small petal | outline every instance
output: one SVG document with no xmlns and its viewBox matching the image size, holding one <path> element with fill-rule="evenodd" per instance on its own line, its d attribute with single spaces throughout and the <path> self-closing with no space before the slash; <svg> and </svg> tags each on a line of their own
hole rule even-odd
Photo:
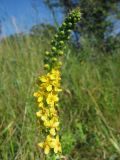
<svg viewBox="0 0 120 160">
<path fill-rule="evenodd" d="M 47 144 L 45 148 L 44 147 L 44 152 L 45 154 L 49 154 L 50 150 L 50 148 Z"/>
<path fill-rule="evenodd" d="M 39 97 L 38 98 L 38 102 L 41 102 L 43 99 L 43 97 L 41 96 Z"/>
<path fill-rule="evenodd" d="M 50 85 L 45 89 L 49 92 L 52 90 L 52 85 Z"/>
<path fill-rule="evenodd" d="M 55 129 L 53 128 L 50 129 L 50 134 L 54 136 L 56 135 Z"/>
<path fill-rule="evenodd" d="M 44 143 L 42 142 L 37 144 L 39 145 L 38 146 L 42 148 L 44 147 Z"/>
</svg>

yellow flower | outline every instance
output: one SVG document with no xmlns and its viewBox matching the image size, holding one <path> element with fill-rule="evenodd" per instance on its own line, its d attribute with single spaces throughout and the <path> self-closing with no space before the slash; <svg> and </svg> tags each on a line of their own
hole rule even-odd
<svg viewBox="0 0 120 160">
<path fill-rule="evenodd" d="M 43 76 L 39 77 L 39 80 L 44 83 L 49 83 L 49 79 L 48 76 L 44 75 L 46 76 Z"/>
<path fill-rule="evenodd" d="M 50 134 L 53 136 L 57 135 L 56 134 L 55 128 L 51 128 L 50 130 Z"/>
<path fill-rule="evenodd" d="M 49 110 L 45 108 L 42 108 L 40 111 L 36 112 L 37 117 L 40 117 L 42 121 L 47 121 L 47 120 L 49 116 Z"/>
<path fill-rule="evenodd" d="M 59 101 L 59 99 L 57 95 L 51 93 L 49 94 L 48 95 L 48 96 L 46 100 L 48 105 L 54 106 L 54 103 Z"/>
<path fill-rule="evenodd" d="M 44 149 L 44 153 L 47 154 L 49 154 L 50 150 L 51 147 L 52 149 L 53 138 L 49 135 L 48 135 L 45 141 L 46 142 L 38 143 L 38 146 Z"/>
<path fill-rule="evenodd" d="M 43 96 L 39 96 L 38 98 L 38 102 L 42 102 L 43 98 Z"/>
<path fill-rule="evenodd" d="M 60 74 L 59 70 L 53 69 L 52 69 L 50 78 L 53 80 L 55 79 L 56 80 L 60 80 L 61 78 L 60 79 Z"/>
<path fill-rule="evenodd" d="M 37 111 L 39 112 L 36 112 L 36 116 L 39 117 L 41 117 L 41 111 Z"/>
<path fill-rule="evenodd" d="M 53 140 L 52 145 L 54 149 L 54 151 L 55 153 L 62 152 L 60 140 L 59 142 L 59 136 L 55 136 L 57 137 Z"/>
<path fill-rule="evenodd" d="M 55 87 L 59 87 L 58 88 L 60 87 L 60 82 L 55 80 L 50 83 Z"/>
<path fill-rule="evenodd" d="M 43 108 L 44 104 L 45 103 L 41 102 L 38 104 L 38 107 Z"/>
<path fill-rule="evenodd" d="M 58 118 L 54 118 L 56 117 L 53 118 L 50 120 L 44 122 L 44 125 L 49 128 L 56 128 L 60 125 L 59 124 Z"/>
<path fill-rule="evenodd" d="M 46 121 L 47 117 L 48 117 L 47 114 L 42 114 L 42 111 L 38 111 L 37 113 L 36 111 L 36 116 L 40 118 L 41 118 L 42 121 Z"/>
<path fill-rule="evenodd" d="M 50 115 L 53 116 L 57 116 L 57 111 L 54 107 L 50 107 L 49 111 L 50 109 Z"/>
<path fill-rule="evenodd" d="M 39 92 L 34 92 L 33 96 L 35 97 L 39 97 L 40 96 L 40 92 L 38 91 Z"/>
<path fill-rule="evenodd" d="M 52 85 L 48 85 L 46 89 L 49 93 L 52 89 Z"/>
</svg>

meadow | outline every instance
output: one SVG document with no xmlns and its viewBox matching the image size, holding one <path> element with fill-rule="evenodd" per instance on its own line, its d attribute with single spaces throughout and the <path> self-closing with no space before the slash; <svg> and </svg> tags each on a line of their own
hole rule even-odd
<svg viewBox="0 0 120 160">
<path fill-rule="evenodd" d="M 62 85 L 63 91 L 60 97 L 60 106 L 59 110 L 60 118 L 60 124 L 61 128 L 60 133 L 63 151 L 64 159 L 73 160 L 120 160 L 120 48 L 118 48 L 111 53 L 104 53 L 98 50 L 94 47 L 84 38 L 82 50 L 75 48 L 74 44 L 70 41 L 65 51 L 65 55 L 63 59 L 62 76 Z M 52 35 L 48 38 L 42 36 L 36 37 L 28 35 L 16 35 L 12 37 L 7 37 L 0 42 L 0 160 L 34 160 L 45 159 L 42 151 L 38 149 L 36 145 L 41 137 L 37 123 L 36 114 L 37 108 L 33 94 L 35 90 L 36 82 L 38 76 L 44 74 L 43 65 L 43 59 L 45 51 L 50 48 L 50 40 Z"/>
</svg>

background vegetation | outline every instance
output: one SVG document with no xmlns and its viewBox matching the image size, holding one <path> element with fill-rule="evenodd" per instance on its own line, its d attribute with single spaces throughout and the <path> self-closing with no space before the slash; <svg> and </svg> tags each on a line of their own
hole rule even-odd
<svg viewBox="0 0 120 160">
<path fill-rule="evenodd" d="M 59 109 L 61 121 L 61 130 L 60 132 L 63 150 L 64 159 L 73 160 L 120 160 L 120 90 L 120 48 L 119 44 L 120 40 L 119 35 L 113 36 L 105 36 L 106 30 L 106 24 L 103 28 L 101 22 L 106 23 L 106 17 L 104 17 L 102 22 L 100 20 L 97 24 L 96 20 L 99 16 L 92 21 L 92 18 L 95 17 L 96 13 L 87 18 L 93 22 L 92 26 L 87 26 L 85 21 L 83 24 L 85 30 L 81 32 L 81 24 L 86 18 L 81 23 L 76 29 L 77 30 L 69 42 L 65 52 L 65 57 L 63 58 L 62 79 L 63 92 L 61 96 L 60 108 Z M 38 149 L 36 145 L 40 138 L 41 137 L 35 114 L 37 108 L 33 97 L 33 93 L 35 89 L 36 80 L 39 75 L 43 74 L 43 59 L 45 51 L 50 49 L 50 42 L 55 32 L 56 34 L 56 27 L 45 24 L 41 24 L 33 27 L 29 34 L 18 34 L 4 38 L 0 43 L 0 160 L 34 160 L 44 159 L 42 152 Z M 98 1 L 86 1 L 86 6 L 97 5 Z M 100 7 L 107 6 L 109 3 L 101 1 Z M 98 23 L 102 29 L 101 33 L 97 27 Z M 109 9 L 105 12 L 111 11 L 112 3 L 111 2 Z M 81 37 L 79 42 L 79 32 L 84 34 Z M 64 3 L 62 3 L 62 7 L 66 7 Z M 71 6 L 74 6 L 71 0 Z M 102 7 L 101 11 L 105 10 Z"/>
</svg>

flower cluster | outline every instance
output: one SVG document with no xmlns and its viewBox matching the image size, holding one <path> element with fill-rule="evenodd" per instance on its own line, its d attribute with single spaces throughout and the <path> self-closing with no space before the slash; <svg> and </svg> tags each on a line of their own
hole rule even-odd
<svg viewBox="0 0 120 160">
<path fill-rule="evenodd" d="M 44 142 L 40 143 L 39 144 L 40 147 L 44 148 L 45 155 L 46 154 L 48 154 L 50 150 L 51 149 L 53 148 L 55 153 L 61 152 L 61 145 L 59 141 L 59 137 L 57 134 L 57 133 L 59 129 L 59 120 L 57 108 L 59 99 L 58 96 L 58 94 L 61 90 L 60 85 L 60 81 L 61 79 L 59 70 L 55 69 L 52 69 L 51 72 L 50 72 L 43 76 L 39 77 L 39 91 L 34 93 L 34 95 L 37 99 L 39 110 L 36 114 L 40 121 L 42 125 L 44 130 L 48 135 L 45 140 Z"/>
<path fill-rule="evenodd" d="M 47 71 L 48 72 L 44 75 L 39 77 L 38 80 L 38 87 L 39 87 L 38 91 L 34 93 L 34 95 L 37 99 L 38 107 L 39 109 L 36 115 L 38 117 L 41 127 L 42 130 L 45 136 L 45 137 L 44 141 L 39 143 L 38 146 L 44 149 L 44 153 L 47 154 L 52 150 L 56 153 L 61 153 L 62 149 L 61 148 L 61 144 L 59 140 L 59 133 L 58 135 L 59 127 L 59 118 L 58 109 L 59 96 L 58 96 L 60 91 L 62 91 L 60 84 L 61 82 L 60 68 L 62 64 L 59 58 L 62 54 L 63 56 L 63 51 L 65 47 L 65 41 L 68 40 L 72 29 L 74 29 L 76 23 L 80 20 L 81 14 L 79 9 L 77 8 L 71 12 L 65 20 L 61 27 L 59 28 L 58 32 L 54 37 L 54 38 L 51 43 L 52 47 L 50 52 L 46 51 L 45 56 L 44 63 L 44 67 Z"/>
</svg>

